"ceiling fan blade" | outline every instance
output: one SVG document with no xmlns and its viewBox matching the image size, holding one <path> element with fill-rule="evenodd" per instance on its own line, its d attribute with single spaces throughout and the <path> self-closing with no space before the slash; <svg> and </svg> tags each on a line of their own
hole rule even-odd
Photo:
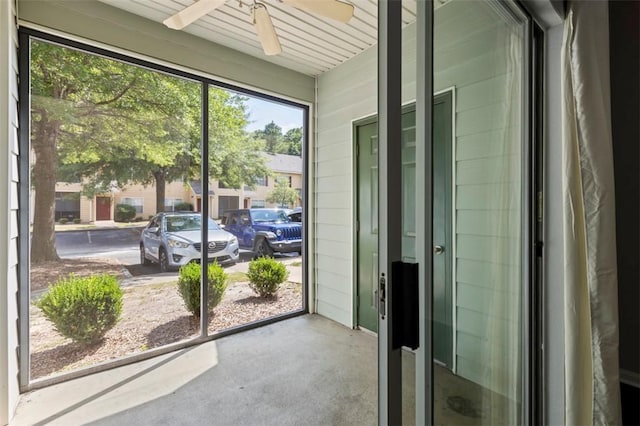
<svg viewBox="0 0 640 426">
<path fill-rule="evenodd" d="M 277 55 L 281 53 L 282 49 L 277 35 L 274 28 L 268 11 L 265 5 L 257 2 L 253 7 L 253 22 L 265 54 L 268 55 Z"/>
<path fill-rule="evenodd" d="M 354 11 L 354 6 L 351 4 L 336 0 L 282 0 L 283 2 L 299 9 L 304 10 L 319 15 L 341 22 L 346 23 L 353 17 Z"/>
<path fill-rule="evenodd" d="M 198 0 L 198 1 L 172 16 L 163 21 L 164 25 L 170 28 L 180 30 L 187 26 L 196 20 L 216 9 L 224 4 L 226 0 Z"/>
</svg>

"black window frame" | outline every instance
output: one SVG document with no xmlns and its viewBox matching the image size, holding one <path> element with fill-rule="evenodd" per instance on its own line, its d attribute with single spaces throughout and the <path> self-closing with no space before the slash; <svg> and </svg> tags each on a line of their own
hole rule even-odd
<svg viewBox="0 0 640 426">
<path fill-rule="evenodd" d="M 30 169 L 29 156 L 31 141 L 30 124 L 30 41 L 34 39 L 110 59 L 199 83 L 202 89 L 202 104 L 201 166 L 203 171 L 208 172 L 209 164 L 208 153 L 208 125 L 209 119 L 208 102 L 209 88 L 213 87 L 275 103 L 299 108 L 303 113 L 303 195 L 308 192 L 308 164 L 305 155 L 309 148 L 310 109 L 308 105 L 232 84 L 155 62 L 151 59 L 142 59 L 132 52 L 130 55 L 58 35 L 21 25 L 18 31 L 19 45 L 18 53 L 19 83 L 19 120 L 21 124 L 18 136 L 20 152 L 19 161 L 19 202 L 21 207 L 19 211 L 19 289 L 18 293 L 19 351 L 19 382 L 20 392 L 25 392 L 147 359 L 229 335 L 309 313 L 308 282 L 303 277 L 302 290 L 302 309 L 271 317 L 264 320 L 230 328 L 208 335 L 206 327 L 201 327 L 201 336 L 189 340 L 122 357 L 106 363 L 75 370 L 48 378 L 32 380 L 30 376 L 29 314 L 30 300 L 30 206 Z M 303 226 L 302 272 L 307 277 L 308 230 Z M 200 214 L 208 217 L 210 209 L 208 197 L 203 197 Z M 209 181 L 201 178 L 202 193 L 209 193 Z M 207 309 L 202 309 L 201 324 L 208 324 Z M 208 229 L 208 220 L 202 228 L 203 241 L 207 241 Z M 206 286 L 204 286 L 202 301 L 206 300 Z M 203 259 L 206 263 L 207 252 L 203 251 Z M 305 205 L 307 197 L 302 197 Z M 207 273 L 203 267 L 203 277 Z M 200 175 L 207 176 L 207 172 Z"/>
</svg>

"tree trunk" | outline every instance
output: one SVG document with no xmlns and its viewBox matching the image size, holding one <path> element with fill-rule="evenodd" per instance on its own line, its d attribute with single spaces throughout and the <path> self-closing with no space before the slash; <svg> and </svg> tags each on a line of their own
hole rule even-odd
<svg viewBox="0 0 640 426">
<path fill-rule="evenodd" d="M 33 189 L 35 193 L 34 200 L 34 209 L 33 228 L 31 242 L 31 261 L 35 263 L 44 261 L 59 260 L 56 249 L 55 240 L 55 195 L 57 159 L 56 150 L 59 124 L 53 123 L 41 122 L 36 127 L 34 140 L 32 145 L 36 160 L 32 169 Z"/>
<path fill-rule="evenodd" d="M 155 180 L 156 194 L 156 213 L 161 212 L 165 210 L 165 198 L 166 178 L 165 169 L 161 169 L 153 172 Z"/>
</svg>

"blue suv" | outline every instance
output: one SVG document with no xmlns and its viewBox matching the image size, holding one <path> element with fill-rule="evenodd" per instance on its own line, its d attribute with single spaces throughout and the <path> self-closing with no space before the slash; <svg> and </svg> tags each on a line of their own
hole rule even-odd
<svg viewBox="0 0 640 426">
<path fill-rule="evenodd" d="M 276 252 L 284 253 L 301 252 L 302 248 L 302 223 L 291 222 L 285 210 L 277 209 L 252 208 L 226 211 L 221 219 L 221 223 L 224 229 L 237 237 L 240 247 L 254 252 L 259 256 L 269 256 Z"/>
</svg>

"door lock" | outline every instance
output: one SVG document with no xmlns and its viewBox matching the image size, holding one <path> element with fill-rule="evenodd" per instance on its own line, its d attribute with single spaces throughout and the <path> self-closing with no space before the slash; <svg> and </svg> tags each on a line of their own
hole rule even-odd
<svg viewBox="0 0 640 426">
<path fill-rule="evenodd" d="M 379 282 L 379 289 L 378 293 L 379 297 L 379 313 L 383 321 L 385 319 L 386 311 L 386 282 L 385 275 L 386 274 L 382 273 Z"/>
<path fill-rule="evenodd" d="M 433 253 L 437 255 L 443 254 L 445 250 L 443 246 L 437 245 L 436 244 L 433 248 Z"/>
</svg>

